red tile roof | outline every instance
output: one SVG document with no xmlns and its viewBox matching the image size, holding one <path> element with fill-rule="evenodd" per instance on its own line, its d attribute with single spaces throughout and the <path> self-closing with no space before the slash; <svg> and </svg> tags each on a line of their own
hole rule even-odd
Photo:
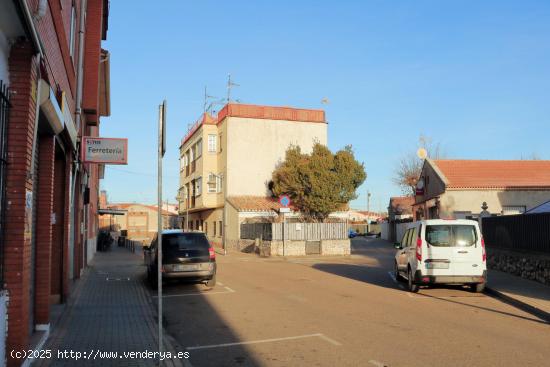
<svg viewBox="0 0 550 367">
<path fill-rule="evenodd" d="M 239 211 L 278 211 L 282 206 L 277 199 L 269 197 L 255 196 L 232 196 L 227 199 L 232 206 Z"/>
<path fill-rule="evenodd" d="M 433 160 L 435 165 L 446 178 L 446 188 L 457 189 L 550 189 L 550 161 L 546 160 Z"/>
</svg>

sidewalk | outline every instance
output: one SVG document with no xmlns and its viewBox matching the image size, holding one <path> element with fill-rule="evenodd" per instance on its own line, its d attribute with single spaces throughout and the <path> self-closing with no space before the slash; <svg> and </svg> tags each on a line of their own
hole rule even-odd
<svg viewBox="0 0 550 367">
<path fill-rule="evenodd" d="M 109 252 L 97 252 L 92 263 L 79 282 L 70 298 L 66 308 L 57 325 L 53 326 L 53 331 L 44 348 L 52 350 L 52 358 L 38 361 L 33 365 L 44 366 L 158 366 L 156 359 L 127 358 L 122 352 L 158 352 L 158 344 L 156 314 L 147 289 L 143 281 L 144 267 L 140 248 L 134 253 L 113 243 Z M 63 350 L 83 353 L 78 361 L 73 358 L 60 358 L 58 352 Z M 180 352 L 171 345 L 169 338 L 164 337 L 164 351 L 175 353 Z M 184 360 L 165 360 L 163 366 L 183 366 Z M 117 358 L 100 358 L 100 352 L 118 352 Z"/>
<path fill-rule="evenodd" d="M 543 284 L 506 273 L 494 270 L 488 270 L 488 281 L 486 289 L 487 293 L 494 295 L 502 300 L 536 316 L 550 323 L 550 287 Z"/>
</svg>

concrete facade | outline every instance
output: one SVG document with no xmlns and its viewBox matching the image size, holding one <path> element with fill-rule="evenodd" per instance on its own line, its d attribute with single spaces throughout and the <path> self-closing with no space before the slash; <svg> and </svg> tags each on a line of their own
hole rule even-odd
<svg viewBox="0 0 550 367">
<path fill-rule="evenodd" d="M 324 111 L 279 107 L 233 104 L 228 104 L 215 117 L 205 114 L 197 121 L 183 139 L 180 148 L 180 168 L 179 211 L 183 228 L 204 230 L 215 245 L 221 245 L 224 231 L 228 232 L 226 240 L 238 240 L 240 218 L 236 211 L 228 207 L 226 214 L 227 218 L 224 226 L 224 204 L 227 197 L 243 195 L 270 196 L 268 185 L 274 168 L 284 159 L 287 148 L 292 145 L 300 146 L 303 152 L 310 153 L 315 142 L 327 145 L 327 125 L 325 121 Z"/>
</svg>

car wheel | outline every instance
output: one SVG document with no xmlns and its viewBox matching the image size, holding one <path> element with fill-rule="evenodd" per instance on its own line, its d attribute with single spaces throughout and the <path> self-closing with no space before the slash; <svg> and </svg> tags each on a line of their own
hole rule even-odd
<svg viewBox="0 0 550 367">
<path fill-rule="evenodd" d="M 398 269 L 398 265 L 397 262 L 395 262 L 394 267 L 394 273 L 395 279 L 399 282 L 405 281 L 404 280 L 400 273 Z"/>
<path fill-rule="evenodd" d="M 475 284 L 471 284 L 470 286 L 472 291 L 476 293 L 482 293 L 484 291 L 485 287 L 485 283 L 477 283 Z"/>
<path fill-rule="evenodd" d="M 216 284 L 216 275 L 214 274 L 212 278 L 206 281 L 205 284 L 207 288 L 213 288 Z"/>
<path fill-rule="evenodd" d="M 419 285 L 415 284 L 413 281 L 413 276 L 410 266 L 408 269 L 408 290 L 413 293 L 417 293 L 419 290 Z"/>
</svg>

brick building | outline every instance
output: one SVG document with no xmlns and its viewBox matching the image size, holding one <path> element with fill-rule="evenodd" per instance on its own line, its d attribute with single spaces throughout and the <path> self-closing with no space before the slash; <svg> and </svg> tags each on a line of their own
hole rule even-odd
<svg viewBox="0 0 550 367">
<path fill-rule="evenodd" d="M 97 165 L 82 164 L 78 153 L 81 136 L 99 136 L 99 118 L 110 114 L 109 91 L 109 53 L 101 48 L 101 41 L 107 38 L 108 0 L 2 0 L 0 4 L 0 107 L 0 159 L 1 250 L 2 282 L 1 307 L 7 301 L 7 319 L 2 315 L 0 335 L 0 365 L 5 358 L 9 366 L 17 366 L 28 362 L 10 357 L 9 351 L 36 348 L 48 337 L 50 326 L 50 309 L 52 304 L 64 302 L 68 295 L 70 283 L 80 276 L 82 270 L 93 256 L 96 248 L 99 171 Z"/>
</svg>

